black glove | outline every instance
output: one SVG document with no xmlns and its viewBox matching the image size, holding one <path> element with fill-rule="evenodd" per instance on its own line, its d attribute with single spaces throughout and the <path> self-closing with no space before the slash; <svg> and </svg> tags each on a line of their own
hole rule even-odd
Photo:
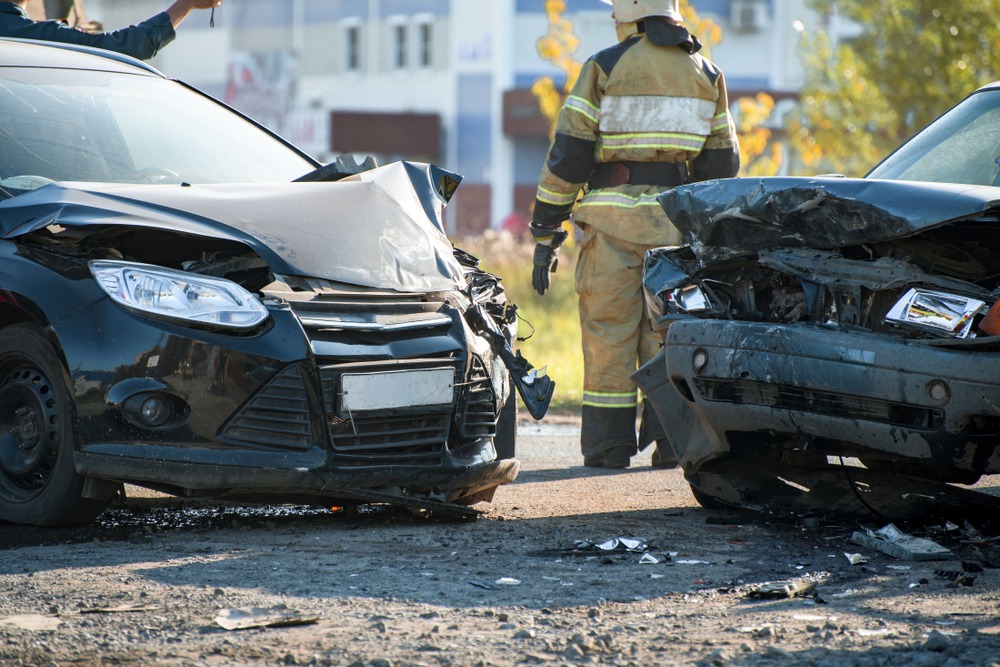
<svg viewBox="0 0 1000 667">
<path fill-rule="evenodd" d="M 539 295 L 543 295 L 550 288 L 550 278 L 549 274 L 556 271 L 558 264 L 558 247 L 554 245 L 540 243 L 536 243 L 533 256 L 532 286 Z"/>
</svg>

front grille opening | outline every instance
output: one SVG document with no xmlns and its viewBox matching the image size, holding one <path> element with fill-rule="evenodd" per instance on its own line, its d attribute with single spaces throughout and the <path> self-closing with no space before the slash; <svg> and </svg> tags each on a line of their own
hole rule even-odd
<svg viewBox="0 0 1000 667">
<path fill-rule="evenodd" d="M 863 397 L 809 389 L 795 386 L 741 380 L 697 378 L 694 383 L 699 394 L 704 400 L 763 406 L 777 409 L 804 412 L 883 423 L 908 428 L 931 431 L 939 429 L 944 421 L 944 411 L 897 403 L 870 397 Z"/>
<path fill-rule="evenodd" d="M 679 378 L 672 378 L 673 384 L 676 389 L 687 402 L 694 403 L 694 396 L 692 391 L 686 380 L 681 377 Z"/>
<path fill-rule="evenodd" d="M 449 414 L 435 415 L 407 415 L 345 418 L 334 416 L 329 417 L 328 426 L 334 458 L 337 464 L 344 467 L 354 467 L 388 465 L 406 465 L 433 466 L 442 464 L 449 430 Z"/>
<path fill-rule="evenodd" d="M 474 356 L 462 395 L 464 408 L 461 412 L 459 427 L 459 437 L 463 440 L 473 440 L 481 438 L 492 438 L 496 436 L 499 402 L 489 373 L 483 360 L 479 356 Z"/>
<path fill-rule="evenodd" d="M 224 442 L 270 449 L 304 451 L 316 442 L 321 442 L 321 436 L 313 433 L 308 395 L 302 371 L 299 366 L 293 365 L 282 370 L 244 404 L 222 429 L 220 439 Z"/>
</svg>

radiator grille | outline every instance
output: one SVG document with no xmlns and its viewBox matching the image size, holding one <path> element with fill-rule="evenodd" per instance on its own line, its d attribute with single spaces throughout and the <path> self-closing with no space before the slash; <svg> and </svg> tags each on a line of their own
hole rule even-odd
<svg viewBox="0 0 1000 667">
<path fill-rule="evenodd" d="M 854 396 L 787 385 L 740 380 L 695 378 L 695 387 L 704 400 L 753 405 L 884 423 L 915 429 L 934 430 L 940 428 L 944 421 L 944 411 L 891 402 L 881 399 Z"/>
<path fill-rule="evenodd" d="M 302 374 L 298 366 L 290 366 L 277 374 L 248 401 L 228 422 L 219 437 L 224 440 L 274 449 L 302 451 L 308 449 L 314 440 L 310 418 L 309 403 Z"/>
<path fill-rule="evenodd" d="M 478 357 L 473 357 L 471 373 L 467 379 L 466 390 L 463 394 L 465 408 L 463 412 L 460 427 L 461 438 L 470 439 L 487 437 L 491 438 L 496 435 L 497 419 L 499 406 L 497 397 L 489 374 L 483 361 Z"/>
</svg>

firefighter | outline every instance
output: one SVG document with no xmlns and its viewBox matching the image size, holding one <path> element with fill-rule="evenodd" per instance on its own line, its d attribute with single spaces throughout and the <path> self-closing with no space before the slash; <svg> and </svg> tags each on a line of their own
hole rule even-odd
<svg viewBox="0 0 1000 667">
<path fill-rule="evenodd" d="M 735 176 L 739 168 L 739 150 L 722 70 L 698 53 L 702 44 L 683 27 L 677 0 L 603 0 L 612 7 L 619 43 L 595 54 L 583 64 L 580 75 L 559 114 L 555 136 L 542 169 L 530 228 L 535 241 L 532 286 L 542 296 L 550 287 L 550 274 L 556 272 L 559 246 L 568 235 L 562 224 L 571 217 L 582 233 L 575 283 L 578 296 L 584 363 L 581 447 L 586 467 L 626 468 L 637 451 L 657 441 L 652 457 L 653 466 L 673 467 L 677 462 L 653 410 L 644 400 L 637 440 L 638 392 L 629 375 L 658 352 L 660 342 L 646 318 L 641 279 L 645 251 L 653 248 L 681 244 L 682 238 L 655 199 L 665 189 L 686 183 Z"/>
<path fill-rule="evenodd" d="M 12 0 L 0 3 L 0 37 L 40 40 L 69 43 L 106 49 L 144 60 L 151 58 L 164 46 L 176 37 L 175 29 L 195 9 L 211 9 L 222 4 L 222 0 L 176 0 L 164 11 L 138 24 L 110 32 L 94 33 L 83 31 L 56 20 L 36 21 L 28 17 L 29 0 Z"/>
</svg>

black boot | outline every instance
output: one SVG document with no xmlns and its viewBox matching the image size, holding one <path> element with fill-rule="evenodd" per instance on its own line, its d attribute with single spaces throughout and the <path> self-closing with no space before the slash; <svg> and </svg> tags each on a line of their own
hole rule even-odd
<svg viewBox="0 0 1000 667">
<path fill-rule="evenodd" d="M 625 468 L 629 466 L 631 457 L 637 453 L 636 434 L 635 427 L 636 411 L 634 407 L 620 408 L 599 408 L 591 406 L 582 406 L 581 449 L 584 456 L 584 465 L 590 467 Z"/>
</svg>

